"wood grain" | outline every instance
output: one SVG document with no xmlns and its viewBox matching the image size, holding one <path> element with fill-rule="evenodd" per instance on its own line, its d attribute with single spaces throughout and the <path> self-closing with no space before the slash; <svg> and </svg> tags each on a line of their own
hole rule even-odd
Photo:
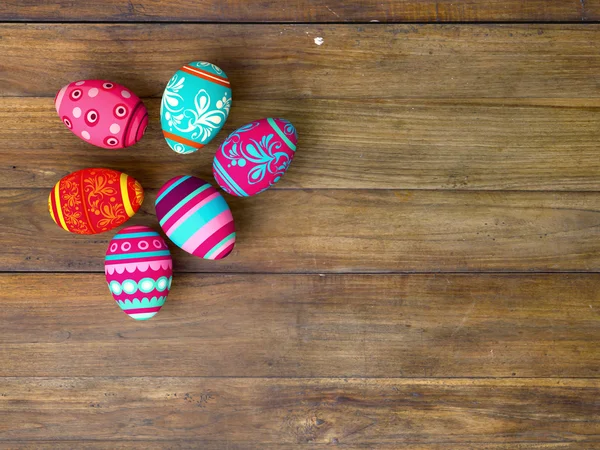
<svg viewBox="0 0 600 450">
<path fill-rule="evenodd" d="M 0 376 L 136 376 L 422 377 L 599 377 L 600 274 L 504 275 L 212 275 L 176 274 L 166 305 L 151 322 L 135 322 L 121 312 L 108 291 L 103 274 L 1 274 L 2 307 L 0 345 Z"/>
<path fill-rule="evenodd" d="M 313 442 L 303 443 L 295 443 L 293 448 L 307 448 L 319 450 L 330 450 L 334 445 L 347 450 L 364 450 L 376 448 L 382 450 L 447 450 L 450 445 L 453 450 L 480 450 L 482 446 L 486 450 L 588 450 L 597 448 L 599 443 L 588 440 L 581 442 L 575 442 L 567 439 L 561 442 L 524 442 L 494 443 L 485 442 L 469 443 L 456 442 L 426 443 L 375 443 L 366 444 L 356 443 L 339 445 L 339 438 L 338 443 L 332 442 L 321 444 Z M 51 441 L 30 440 L 0 441 L 0 450 L 23 450 L 27 449 L 44 450 L 71 450 L 75 448 L 79 450 L 135 450 L 139 449 L 148 450 L 194 450 L 198 449 L 199 440 L 181 440 L 171 437 L 168 442 L 162 441 L 139 439 L 135 441 L 125 439 L 113 440 L 85 440 Z M 202 441 L 202 450 L 220 450 L 224 447 L 228 450 L 286 450 L 290 448 L 290 443 L 283 444 L 245 441 L 240 443 L 229 441 Z"/>
<path fill-rule="evenodd" d="M 455 22 L 502 21 L 525 22 L 548 21 L 579 21 L 598 20 L 600 8 L 597 0 L 530 0 L 526 2 L 515 0 L 486 1 L 482 0 L 422 0 L 378 1 L 307 0 L 295 1 L 287 0 L 255 2 L 247 2 L 235 0 L 218 1 L 132 0 L 125 2 L 117 0 L 104 0 L 100 2 L 73 2 L 65 0 L 42 2 L 31 0 L 8 0 L 0 4 L 0 20 L 7 21 L 147 21 L 244 22 L 362 22 L 374 21 L 383 22 Z"/>
<path fill-rule="evenodd" d="M 146 99 L 151 118 L 149 130 L 141 143 L 129 150 L 109 151 L 93 147 L 72 135 L 61 123 L 49 98 L 0 98 L 0 142 L 4 143 L 0 157 L 0 188 L 31 187 L 51 188 L 60 178 L 83 167 L 107 167 L 126 172 L 135 172 L 144 188 L 159 188 L 166 180 L 193 169 L 200 177 L 212 181 L 212 159 L 217 147 L 228 134 L 239 126 L 261 117 L 275 116 L 286 117 L 294 123 L 300 134 L 300 148 L 288 173 L 273 189 L 306 188 L 496 190 L 565 190 L 600 191 L 598 144 L 600 137 L 600 99 L 580 100 L 575 99 L 401 100 L 290 100 L 240 101 L 236 103 L 223 131 L 203 151 L 183 157 L 170 151 L 163 139 L 159 123 L 160 99 Z"/>
<path fill-rule="evenodd" d="M 0 51 L 3 71 L 0 83 L 0 96 L 53 96 L 60 87 L 76 79 L 105 78 L 124 84 L 142 97 L 160 97 L 169 78 L 182 64 L 199 59 L 210 61 L 225 69 L 232 83 L 234 103 L 238 100 L 325 98 L 329 99 L 468 98 L 599 98 L 600 92 L 597 75 L 600 70 L 600 25 L 594 25 L 353 25 L 250 25 L 140 24 L 136 25 L 92 24 L 2 24 L 0 28 Z M 325 42 L 319 46 L 313 41 L 320 36 Z"/>
<path fill-rule="evenodd" d="M 0 269 L 0 449 L 187 449 L 276 450 L 304 448 L 439 450 L 600 449 L 600 197 L 598 146 L 600 135 L 600 23 L 600 4 L 600 0 L 417 0 L 345 2 L 340 0 L 261 1 L 109 0 L 101 2 L 10 0 L 0 3 Z M 176 274 L 168 301 L 157 317 L 147 323 L 129 320 L 112 301 L 103 274 L 104 252 L 113 233 L 87 237 L 70 235 L 52 224 L 45 205 L 49 190 L 62 175 L 87 166 L 109 167 L 131 174 L 146 187 L 143 209 L 128 223 L 157 226 L 153 204 L 156 191 L 171 176 L 190 173 L 212 181 L 210 166 L 217 146 L 231 130 L 266 115 L 291 119 L 300 132 L 300 151 L 287 176 L 273 189 L 251 200 L 227 197 L 236 219 L 239 240 L 232 255 L 219 263 L 197 259 L 172 246 Z M 159 100 L 167 80 L 180 65 L 201 58 L 224 68 L 233 83 L 233 110 L 225 129 L 204 151 L 183 158 L 167 149 L 158 126 Z M 148 136 L 132 149 L 115 153 L 93 148 L 71 135 L 60 123 L 51 104 L 55 93 L 66 82 L 99 77 L 125 84 L 146 100 L 152 118 Z"/>
<path fill-rule="evenodd" d="M 117 440 L 129 438 L 162 440 L 168 442 L 172 439 L 197 439 L 201 442 L 241 445 L 245 442 L 285 444 L 361 444 L 372 448 L 380 444 L 413 443 L 493 443 L 566 441 L 597 442 L 600 435 L 600 417 L 596 400 L 600 394 L 600 380 L 535 380 L 411 379 L 301 379 L 127 378 L 3 378 L 1 384 L 0 407 L 8 413 L 0 424 L 0 438 L 5 439 L 33 439 L 38 438 L 59 440 L 89 438 Z"/>
<path fill-rule="evenodd" d="M 236 246 L 231 255 L 220 261 L 201 260 L 171 246 L 178 272 L 274 272 L 281 273 L 380 272 L 598 271 L 600 266 L 600 199 L 596 193 L 353 190 L 280 190 L 266 192 L 251 198 L 226 198 L 232 210 L 238 232 Z M 0 242 L 3 249 L 0 271 L 102 271 L 105 251 L 114 232 L 91 236 L 72 235 L 56 226 L 47 210 L 48 189 L 0 190 Z M 142 224 L 157 228 L 154 206 L 155 190 L 147 190 L 143 207 L 127 224 Z M 129 174 L 136 177 L 145 170 L 141 167 Z"/>
</svg>

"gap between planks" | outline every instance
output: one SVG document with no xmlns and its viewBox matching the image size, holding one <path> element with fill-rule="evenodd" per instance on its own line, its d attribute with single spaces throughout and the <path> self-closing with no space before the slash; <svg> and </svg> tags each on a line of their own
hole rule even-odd
<svg viewBox="0 0 600 450">
<path fill-rule="evenodd" d="M 557 385 L 556 381 L 566 381 L 569 387 L 586 386 L 590 384 L 584 383 L 568 384 L 579 381 L 600 381 L 600 376 L 538 376 L 488 376 L 420 376 L 416 377 L 410 376 L 396 376 L 392 377 L 380 376 L 261 376 L 245 376 L 233 375 L 229 376 L 209 375 L 143 375 L 115 375 L 81 376 L 77 375 L 71 376 L 22 376 L 0 375 L 0 381 L 10 379 L 45 380 L 67 380 L 71 379 L 84 380 L 105 379 L 109 380 L 122 379 L 203 379 L 226 380 L 230 379 L 279 381 L 288 380 L 327 381 L 331 382 L 344 381 L 353 381 L 357 382 L 361 380 L 384 381 L 392 381 L 397 384 L 448 385 L 458 386 L 471 385 L 473 381 L 483 381 L 495 386 L 497 381 L 503 382 L 509 380 L 517 382 L 542 382 L 552 386 Z"/>
<path fill-rule="evenodd" d="M 105 375 L 91 376 L 76 376 L 0 376 L 0 379 L 25 380 L 29 381 L 60 380 L 104 380 L 127 379 L 133 380 L 156 379 L 174 380 L 181 379 L 237 379 L 282 381 L 287 380 L 311 380 L 327 382 L 342 382 L 360 385 L 361 380 L 381 381 L 387 383 L 397 385 L 450 386 L 472 386 L 474 380 L 479 385 L 500 386 L 498 385 L 508 386 L 515 385 L 552 386 L 577 387 L 600 386 L 600 377 L 588 377 L 584 376 L 574 377 L 499 377 L 495 376 L 485 377 L 478 376 L 468 377 L 463 376 L 457 377 L 448 376 L 430 377 L 423 377 L 349 376 L 314 376 L 310 377 L 296 376 L 178 376 L 109 376 Z"/>
<path fill-rule="evenodd" d="M 174 270 L 174 274 L 188 275 L 213 276 L 218 275 L 239 276 L 243 275 L 256 276 L 274 275 L 275 276 L 309 276 L 313 277 L 350 276 L 378 276 L 382 275 L 397 276 L 423 275 L 442 276 L 455 276 L 500 275 L 545 275 L 549 276 L 568 275 L 595 275 L 600 274 L 600 270 L 596 271 L 594 270 L 586 271 L 576 270 L 570 271 L 566 270 L 548 271 L 503 271 L 493 270 L 480 272 L 464 271 L 391 271 L 344 271 L 334 272 L 330 271 L 322 273 L 312 271 L 286 272 L 239 271 L 204 271 L 200 272 L 196 271 Z M 70 275 L 96 275 L 105 272 L 102 270 L 97 271 L 85 270 L 80 271 L 30 270 L 0 270 L 0 276 L 7 275 L 32 275 L 36 274 L 47 275 L 55 274 Z"/>
<path fill-rule="evenodd" d="M 290 21 L 277 21 L 271 22 L 249 21 L 235 22 L 237 21 L 226 21 L 222 22 L 212 21 L 127 21 L 77 20 L 70 21 L 60 20 L 6 20 L 0 20 L 0 25 L 7 24 L 68 25 L 188 25 L 220 25 L 261 26 L 268 25 L 279 26 L 287 26 L 292 25 L 305 26 L 322 25 L 320 26 L 339 25 L 360 25 L 379 26 L 404 25 L 408 26 L 413 25 L 431 25 L 440 26 L 451 25 L 458 26 L 462 25 L 467 26 L 479 25 L 483 26 L 504 25 L 530 25 L 534 26 L 541 25 L 596 25 L 600 24 L 600 20 L 590 20 L 582 21 L 572 20 L 562 21 L 558 20 L 540 21 L 448 21 L 442 22 L 420 21 L 410 21 L 406 22 L 398 21 L 383 22 L 377 21 L 333 21 L 329 22 L 321 21 L 304 21 L 300 22 Z"/>
</svg>

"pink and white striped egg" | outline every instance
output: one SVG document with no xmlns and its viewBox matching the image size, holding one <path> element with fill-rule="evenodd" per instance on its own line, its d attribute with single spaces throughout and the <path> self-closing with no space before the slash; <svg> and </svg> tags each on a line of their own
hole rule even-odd
<svg viewBox="0 0 600 450">
<path fill-rule="evenodd" d="M 119 84 L 104 80 L 80 80 L 69 84 L 60 89 L 56 95 L 55 102 L 56 111 L 66 127 L 74 134 L 83 140 L 99 147 L 110 149 L 118 149 L 128 147 L 138 142 L 145 133 L 148 123 L 148 115 L 147 110 L 141 99 L 130 90 Z"/>
<path fill-rule="evenodd" d="M 131 317 L 137 320 L 147 320 L 154 316 L 164 304 L 172 284 L 172 258 L 167 245 L 159 233 L 146 226 L 131 226 L 123 229 L 113 237 L 109 244 L 106 254 L 105 263 L 105 274 L 109 289 L 116 302 L 123 311 Z"/>
</svg>

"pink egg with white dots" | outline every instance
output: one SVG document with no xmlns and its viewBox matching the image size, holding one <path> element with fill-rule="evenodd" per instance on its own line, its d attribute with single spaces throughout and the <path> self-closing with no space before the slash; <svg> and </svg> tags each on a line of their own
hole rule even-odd
<svg viewBox="0 0 600 450">
<path fill-rule="evenodd" d="M 68 129 L 83 140 L 99 147 L 110 149 L 118 149 L 128 147 L 138 142 L 145 133 L 148 123 L 148 115 L 147 110 L 141 99 L 130 90 L 123 86 L 106 80 L 81 80 L 69 84 L 60 89 L 55 98 L 55 107 L 60 118 Z"/>
</svg>

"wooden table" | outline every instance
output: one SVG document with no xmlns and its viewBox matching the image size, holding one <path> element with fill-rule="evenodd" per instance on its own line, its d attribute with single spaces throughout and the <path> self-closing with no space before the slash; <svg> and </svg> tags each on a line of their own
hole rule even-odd
<svg viewBox="0 0 600 450">
<path fill-rule="evenodd" d="M 184 0 L 7 1 L 0 4 L 0 299 L 0 449 L 201 449 L 372 448 L 421 450 L 458 449 L 600 449 L 600 0 L 365 0 L 188 1 Z M 299 152 L 287 175 L 272 189 L 249 200 L 227 197 L 236 219 L 239 240 L 232 255 L 219 262 L 199 260 L 172 246 L 176 275 L 166 307 L 150 322 L 131 321 L 115 306 L 103 279 L 104 252 L 114 232 L 91 236 L 71 236 L 52 223 L 45 203 L 50 188 L 68 172 L 91 166 L 119 169 L 138 179 L 146 189 L 146 203 L 129 224 L 157 225 L 153 204 L 157 189 L 172 176 L 190 173 L 212 181 L 211 161 L 219 142 L 236 127 L 264 116 L 282 116 L 295 123 L 300 135 Z M 219 64 L 232 80 L 234 100 L 230 118 L 218 138 L 196 155 L 180 156 L 169 150 L 161 135 L 157 111 L 165 83 L 182 63 L 201 59 Z M 124 84 L 144 98 L 152 119 L 147 136 L 132 149 L 114 152 L 97 149 L 74 137 L 59 121 L 53 107 L 54 92 L 65 83 L 84 78 L 105 78 Z"/>
</svg>

